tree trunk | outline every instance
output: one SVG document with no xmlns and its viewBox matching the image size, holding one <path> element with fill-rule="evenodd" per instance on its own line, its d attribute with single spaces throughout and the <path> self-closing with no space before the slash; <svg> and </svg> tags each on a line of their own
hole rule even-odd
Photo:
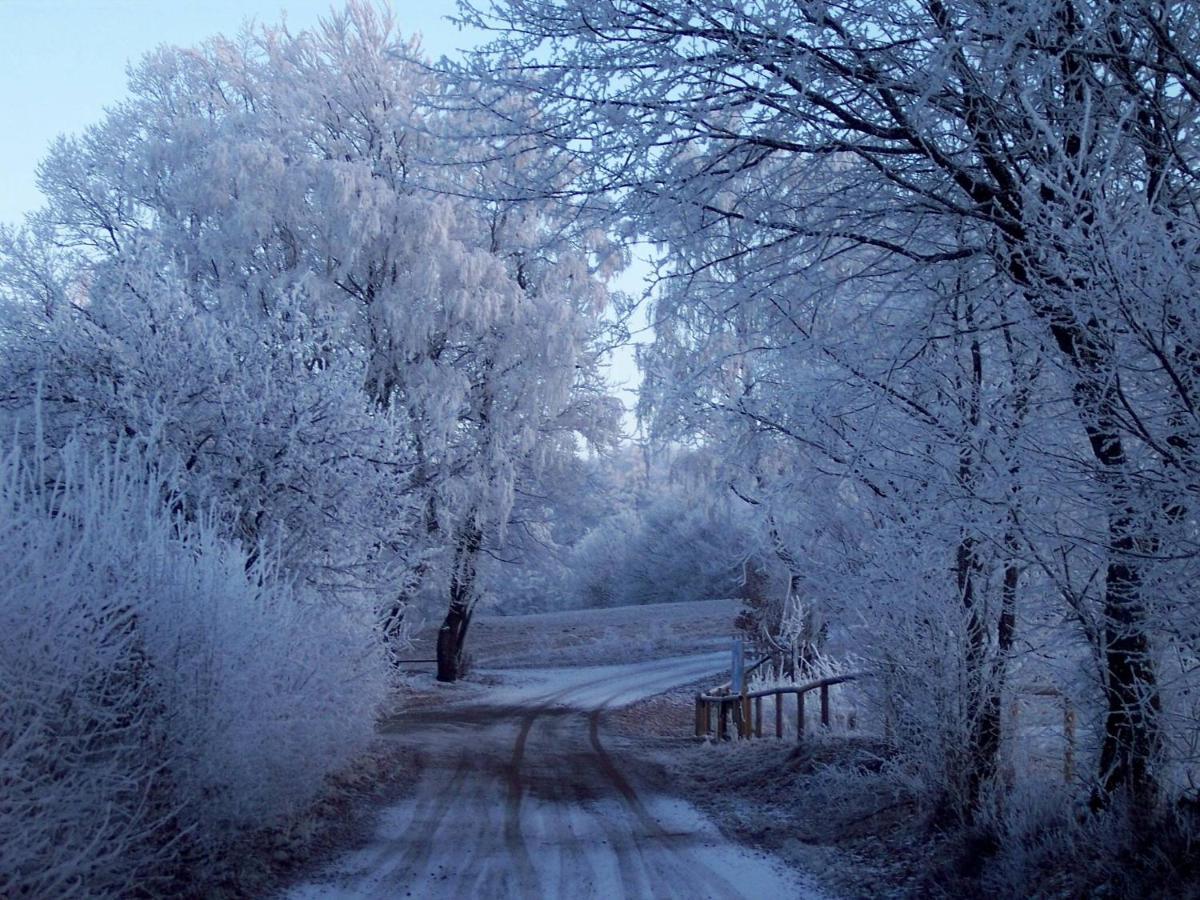
<svg viewBox="0 0 1200 900">
<path fill-rule="evenodd" d="M 1110 530 L 1112 558 L 1107 568 L 1104 607 L 1104 646 L 1106 712 L 1099 764 L 1100 783 L 1108 796 L 1126 793 L 1136 810 L 1147 811 L 1153 807 L 1158 797 L 1158 785 L 1153 765 L 1160 743 L 1159 722 L 1161 704 L 1151 653 L 1139 570 L 1123 555 L 1143 549 L 1131 532 L 1131 516 L 1113 516 Z M 1094 798 L 1094 805 L 1101 805 L 1107 797 Z"/>
<path fill-rule="evenodd" d="M 470 618 L 470 611 L 461 607 L 452 605 L 448 611 L 438 634 L 436 651 L 437 661 L 437 680 L 441 682 L 456 682 L 461 676 L 466 633 Z"/>
<path fill-rule="evenodd" d="M 1108 561 L 1102 607 L 1103 625 L 1104 694 L 1107 708 L 1100 756 L 1099 781 L 1104 794 L 1093 799 L 1093 806 L 1101 806 L 1113 795 L 1125 793 L 1137 809 L 1148 810 L 1158 798 L 1158 786 L 1153 764 L 1159 748 L 1161 701 L 1150 646 L 1150 622 L 1145 608 L 1139 558 L 1152 558 L 1159 544 L 1151 530 L 1139 523 L 1139 511 L 1131 500 L 1137 494 L 1119 426 L 1119 402 L 1110 373 L 1113 352 L 1104 344 L 1098 323 L 1088 321 L 1083 327 L 1069 320 L 1052 323 L 1052 331 L 1059 346 L 1075 363 L 1078 377 L 1072 397 L 1082 416 L 1092 452 L 1100 467 L 1099 479 L 1112 501 L 1108 517 Z"/>
<path fill-rule="evenodd" d="M 1056 305 L 1033 290 L 1026 295 L 1036 314 L 1046 320 L 1055 343 L 1075 372 L 1072 400 L 1082 422 L 1098 469 L 1097 480 L 1108 494 L 1108 561 L 1102 605 L 1103 645 L 1098 648 L 1103 664 L 1103 689 L 1107 706 L 1099 764 L 1099 793 L 1092 799 L 1093 808 L 1103 807 L 1114 794 L 1125 794 L 1137 808 L 1148 810 L 1158 798 L 1159 788 L 1153 764 L 1161 743 L 1160 725 L 1161 699 L 1150 644 L 1151 625 L 1145 606 L 1139 559 L 1152 558 L 1159 543 L 1151 525 L 1139 524 L 1138 510 L 1130 498 L 1137 495 L 1134 472 L 1130 468 L 1121 428 L 1122 406 L 1117 391 L 1115 351 L 1105 338 L 1105 329 L 1094 317 L 1081 321 L 1070 309 Z M 1020 251 L 1008 260 L 1010 273 L 1019 284 L 1033 284 Z M 1086 282 L 1074 284 L 1051 277 L 1046 282 L 1064 288 L 1087 289 Z"/>
<path fill-rule="evenodd" d="M 456 543 L 450 586 L 450 600 L 447 614 L 439 631 L 437 642 L 437 680 L 443 682 L 455 682 L 462 675 L 465 641 L 475 604 L 476 563 L 483 537 L 482 528 L 472 521 Z"/>
<path fill-rule="evenodd" d="M 976 592 L 976 580 L 980 573 L 975 540 L 967 535 L 960 542 L 956 555 L 956 571 L 961 601 L 966 618 L 966 642 L 965 663 L 967 682 L 966 710 L 968 729 L 964 778 L 963 814 L 971 822 L 980 808 L 987 787 L 995 778 L 999 769 L 999 756 L 1001 729 L 1001 687 L 989 657 L 990 629 Z"/>
<path fill-rule="evenodd" d="M 1000 763 L 1002 687 L 1002 662 L 994 656 L 991 645 L 992 626 L 980 589 L 985 584 L 983 560 L 979 557 L 980 540 L 973 525 L 963 530 L 956 549 L 955 568 L 957 589 L 966 627 L 965 667 L 966 671 L 966 712 L 968 727 L 965 766 L 961 774 L 965 780 L 962 813 L 972 822 L 982 805 L 987 786 L 996 779 Z M 957 380 L 967 430 L 959 439 L 957 481 L 969 497 L 974 493 L 979 477 L 979 453 L 973 441 L 982 420 L 984 369 L 982 347 L 976 335 L 968 343 L 965 376 Z M 966 302 L 962 310 L 963 322 L 966 329 L 974 334 L 976 325 L 972 303 Z M 956 322 L 960 312 L 955 304 L 952 310 Z"/>
</svg>

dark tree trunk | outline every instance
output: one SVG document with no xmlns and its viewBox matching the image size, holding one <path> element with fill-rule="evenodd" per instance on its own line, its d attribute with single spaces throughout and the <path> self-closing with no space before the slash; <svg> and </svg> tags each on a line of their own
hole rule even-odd
<svg viewBox="0 0 1200 900">
<path fill-rule="evenodd" d="M 461 676 L 466 633 L 470 618 L 470 611 L 457 606 L 451 606 L 438 633 L 437 644 L 437 680 L 443 682 L 456 682 Z"/>
<path fill-rule="evenodd" d="M 966 645 L 965 656 L 967 684 L 966 713 L 968 717 L 968 733 L 965 766 L 965 791 L 963 811 L 969 822 L 981 807 L 986 788 L 995 778 L 999 769 L 1001 695 L 998 680 L 989 659 L 990 629 L 982 609 L 976 586 L 979 570 L 975 541 L 970 537 L 963 537 L 956 552 L 956 571 L 961 602 L 966 616 Z"/>
<path fill-rule="evenodd" d="M 1010 529 L 1005 536 L 1005 547 L 1011 555 L 1004 569 L 1001 587 L 1001 607 L 996 633 L 996 646 L 991 659 L 987 658 L 985 623 L 978 621 L 974 611 L 970 615 L 969 655 L 975 657 L 971 663 L 972 676 L 979 680 L 971 739 L 973 758 L 968 777 L 968 819 L 981 807 L 987 785 L 997 777 L 999 771 L 1003 731 L 1002 719 L 1003 697 L 1007 675 L 1007 666 L 1013 643 L 1017 591 L 1021 570 L 1015 558 L 1016 536 Z"/>
<path fill-rule="evenodd" d="M 984 573 L 979 553 L 980 540 L 969 527 L 962 533 L 956 550 L 955 567 L 957 589 L 966 627 L 965 667 L 967 680 L 966 709 L 968 728 L 965 765 L 962 774 L 965 780 L 962 812 L 970 822 L 981 808 L 986 790 L 998 775 L 1001 738 L 1002 660 L 992 652 L 992 626 L 980 589 Z M 972 441 L 979 428 L 982 417 L 984 372 L 982 347 L 977 337 L 972 337 L 967 348 L 968 366 L 958 384 L 967 430 L 960 438 L 957 479 L 967 495 L 974 494 L 978 480 L 979 454 Z M 964 328 L 970 332 L 976 331 L 973 307 L 967 301 L 962 311 Z M 959 309 L 953 308 L 954 318 L 958 319 Z"/>
<path fill-rule="evenodd" d="M 1009 457 L 1008 473 L 1010 478 L 1010 506 L 1002 546 L 1006 558 L 1000 589 L 1000 610 L 996 628 L 996 645 L 990 673 L 990 688 L 980 712 L 981 719 L 979 731 L 981 755 L 994 761 L 989 777 L 995 777 L 999 769 L 1003 734 L 1002 708 L 1010 660 L 1015 637 L 1018 590 L 1021 578 L 1019 517 L 1020 489 L 1020 464 L 1018 455 Z M 1011 333 L 1006 326 L 1004 333 L 1014 387 L 1012 425 L 1014 433 L 1022 428 L 1027 413 L 1031 382 L 1023 377 L 1016 364 Z"/>
<path fill-rule="evenodd" d="M 1140 574 L 1136 566 L 1126 560 L 1126 555 L 1142 549 L 1133 535 L 1131 517 L 1114 515 L 1110 530 L 1112 559 L 1107 567 L 1104 609 L 1104 642 L 1106 715 L 1099 764 L 1100 783 L 1108 796 L 1125 793 L 1138 811 L 1146 811 L 1153 807 L 1158 797 L 1158 782 L 1152 767 L 1159 748 L 1160 700 L 1147 629 Z M 1096 798 L 1096 805 L 1108 798 Z"/>
<path fill-rule="evenodd" d="M 437 680 L 443 682 L 455 682 L 462 676 L 465 641 L 475 605 L 476 569 L 477 558 L 482 546 L 483 532 L 479 525 L 470 523 L 456 545 L 450 587 L 450 599 L 448 611 L 438 634 L 437 645 Z"/>
<path fill-rule="evenodd" d="M 1004 124 L 978 112 L 989 108 L 990 98 L 970 92 L 976 121 L 968 120 L 973 146 L 998 181 L 996 190 L 984 189 L 1007 248 L 1000 262 L 1015 283 L 1023 288 L 1032 311 L 1047 324 L 1052 339 L 1076 376 L 1071 397 L 1087 434 L 1100 481 L 1108 495 L 1108 561 L 1102 605 L 1104 686 L 1107 709 L 1100 759 L 1099 781 L 1103 794 L 1095 799 L 1097 805 L 1121 792 L 1145 810 L 1159 794 L 1153 762 L 1160 746 L 1160 694 L 1150 648 L 1150 622 L 1146 611 L 1140 559 L 1158 543 L 1152 524 L 1140 523 L 1129 499 L 1136 493 L 1123 438 L 1116 348 L 1111 344 L 1106 323 L 1074 307 L 1072 301 L 1098 288 L 1084 272 L 1077 271 L 1066 247 L 1057 261 L 1066 265 L 1044 264 L 1047 247 L 1059 252 L 1053 236 L 1046 242 L 1046 228 L 1027 212 L 1027 201 L 1019 189 L 1027 180 L 997 148 L 991 128 L 1005 133 Z M 1040 207 L 1062 215 L 1062 235 L 1093 223 L 1096 208 L 1087 185 L 1072 184 L 1064 196 L 1043 182 Z M 1086 107 L 1088 64 L 1072 51 L 1062 56 L 1062 95 L 1080 111 Z M 1081 163 L 1076 171 L 1083 172 L 1086 153 L 1082 119 L 1063 119 L 1064 133 L 1057 151 Z M 1056 8 L 1054 22 L 1061 30 L 1064 46 L 1073 43 L 1081 27 L 1070 3 Z M 938 9 L 939 26 L 951 23 L 942 6 Z M 963 179 L 963 183 L 974 188 L 981 183 Z"/>
<path fill-rule="evenodd" d="M 1089 320 L 1083 327 L 1068 319 L 1051 325 L 1058 345 L 1076 364 L 1078 377 L 1072 398 L 1082 415 L 1092 452 L 1100 467 L 1099 477 L 1112 503 L 1108 518 L 1108 561 L 1102 607 L 1104 678 L 1106 712 L 1098 775 L 1103 794 L 1094 799 L 1093 805 L 1103 805 L 1112 795 L 1125 794 L 1139 810 L 1148 810 L 1158 798 L 1158 785 L 1153 763 L 1159 748 L 1161 702 L 1150 644 L 1150 624 L 1144 601 L 1139 559 L 1154 556 L 1158 541 L 1140 520 L 1138 511 L 1129 498 L 1136 495 L 1118 421 L 1119 400 L 1108 372 L 1113 353 L 1101 340 L 1099 324 Z"/>
</svg>

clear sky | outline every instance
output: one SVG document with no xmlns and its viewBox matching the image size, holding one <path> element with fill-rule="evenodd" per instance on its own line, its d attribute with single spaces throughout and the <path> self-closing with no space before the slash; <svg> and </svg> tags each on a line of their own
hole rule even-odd
<svg viewBox="0 0 1200 900">
<path fill-rule="evenodd" d="M 48 145 L 59 134 L 78 132 L 101 117 L 105 106 L 124 96 L 127 65 L 161 44 L 193 45 L 212 35 L 236 33 L 245 21 L 276 22 L 284 18 L 296 31 L 312 25 L 335 5 L 329 0 L 0 0 L 0 223 L 14 223 L 41 203 L 34 172 Z M 444 19 L 455 12 L 456 0 L 392 0 L 399 28 L 406 34 L 421 33 L 425 50 L 434 58 L 476 43 L 478 36 L 460 31 Z M 632 403 L 632 387 L 639 381 L 629 348 L 616 352 L 611 369 L 611 378 L 626 389 L 623 393 L 627 406 Z M 645 265 L 636 265 L 619 283 L 625 291 L 640 292 Z"/>
<path fill-rule="evenodd" d="M 193 45 L 213 34 L 235 32 L 249 19 L 274 23 L 285 16 L 290 26 L 298 30 L 314 23 L 332 8 L 331 0 L 0 0 L 0 222 L 13 222 L 40 203 L 34 180 L 36 166 L 54 136 L 79 131 L 100 117 L 104 107 L 124 95 L 126 65 L 161 44 Z M 426 50 L 435 57 L 475 41 L 443 19 L 455 11 L 455 0 L 396 0 L 397 20 L 404 33 L 421 32 Z"/>
</svg>

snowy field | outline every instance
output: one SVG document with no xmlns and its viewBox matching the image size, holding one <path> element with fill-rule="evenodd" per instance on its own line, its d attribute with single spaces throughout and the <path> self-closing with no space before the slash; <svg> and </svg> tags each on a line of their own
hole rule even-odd
<svg viewBox="0 0 1200 900">
<path fill-rule="evenodd" d="M 472 623 L 467 652 L 478 668 L 520 668 L 566 665 L 570 666 L 649 660 L 665 654 L 673 655 L 726 648 L 733 633 L 733 620 L 738 607 L 738 600 L 712 600 L 597 609 L 589 609 L 510 616 L 478 616 Z M 432 658 L 437 623 L 431 623 L 418 634 L 413 657 Z"/>
</svg>

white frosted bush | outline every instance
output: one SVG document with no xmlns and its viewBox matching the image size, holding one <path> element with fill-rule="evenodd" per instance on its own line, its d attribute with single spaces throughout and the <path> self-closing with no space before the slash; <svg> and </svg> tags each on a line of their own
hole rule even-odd
<svg viewBox="0 0 1200 900">
<path fill-rule="evenodd" d="M 206 530 L 195 536 L 187 548 L 195 554 L 191 565 L 181 567 L 169 551 L 147 561 L 147 586 L 158 584 L 165 588 L 161 601 L 147 606 L 144 632 L 154 659 L 163 672 L 159 700 L 171 715 L 169 754 L 176 792 L 189 818 L 206 838 L 219 835 L 226 826 L 247 827 L 262 823 L 310 799 L 327 773 L 346 764 L 369 741 L 388 678 L 370 616 L 312 599 L 257 567 L 245 573 L 245 554 Z"/>
<path fill-rule="evenodd" d="M 363 748 L 386 687 L 386 671 L 369 618 L 306 596 L 275 576 L 266 560 L 248 567 L 246 551 L 219 538 L 215 520 L 184 521 L 169 512 L 170 492 L 144 460 L 119 450 L 90 455 L 76 443 L 35 463 L 12 450 L 0 465 L 0 858 L 0 895 L 60 896 L 80 891 L 95 895 L 127 893 L 134 882 L 149 890 L 187 842 L 207 849 L 287 813 L 316 794 L 326 776 Z"/>
</svg>

